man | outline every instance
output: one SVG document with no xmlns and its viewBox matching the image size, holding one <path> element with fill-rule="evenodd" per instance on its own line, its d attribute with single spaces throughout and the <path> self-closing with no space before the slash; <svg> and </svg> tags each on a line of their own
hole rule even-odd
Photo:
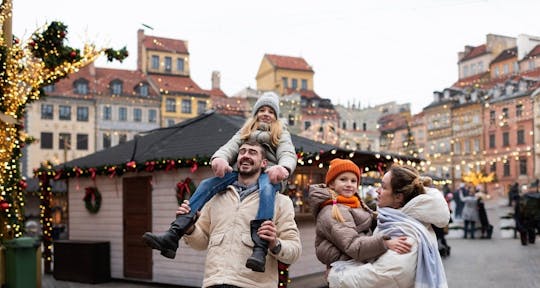
<svg viewBox="0 0 540 288">
<path fill-rule="evenodd" d="M 215 196 L 203 207 L 195 224 L 189 229 L 184 237 L 186 243 L 195 249 L 200 250 L 208 249 L 206 260 L 203 287 L 269 287 L 274 288 L 278 286 L 278 261 L 291 264 L 297 260 L 301 253 L 301 246 L 298 229 L 294 220 L 294 210 L 292 202 L 287 196 L 280 194 L 276 195 L 274 219 L 263 222 L 258 230 L 256 224 L 249 221 L 256 213 L 259 205 L 258 180 L 267 163 L 263 147 L 257 142 L 250 141 L 241 145 L 237 156 L 238 176 L 238 181 L 231 185 L 223 192 Z M 265 254 L 266 260 L 265 268 L 263 273 L 253 271 L 245 266 L 246 260 L 250 257 L 253 246 L 262 248 L 260 252 Z M 189 201 L 185 200 L 178 210 L 177 215 L 185 214 L 190 212 Z"/>
</svg>

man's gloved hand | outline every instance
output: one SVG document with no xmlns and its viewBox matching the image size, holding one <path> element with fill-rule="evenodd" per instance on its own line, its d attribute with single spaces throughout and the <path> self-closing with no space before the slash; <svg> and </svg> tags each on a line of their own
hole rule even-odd
<svg viewBox="0 0 540 288">
<path fill-rule="evenodd" d="M 276 184 L 288 178 L 289 177 L 289 173 L 287 169 L 282 166 L 278 165 L 274 165 L 266 170 L 265 172 L 268 174 L 270 181 L 272 184 Z"/>
<path fill-rule="evenodd" d="M 226 160 L 225 160 L 221 158 L 214 158 L 211 163 L 213 172 L 214 172 L 215 176 L 222 178 L 226 173 L 234 171 L 233 170 L 233 169 Z"/>
</svg>

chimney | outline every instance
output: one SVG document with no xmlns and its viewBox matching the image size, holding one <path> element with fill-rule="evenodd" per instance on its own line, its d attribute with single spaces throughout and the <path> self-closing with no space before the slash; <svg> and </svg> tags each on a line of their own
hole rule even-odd
<svg viewBox="0 0 540 288">
<path fill-rule="evenodd" d="M 143 29 L 139 29 L 137 32 L 137 70 L 140 71 L 146 72 L 146 69 L 143 69 L 143 49 L 144 31 Z"/>
<path fill-rule="evenodd" d="M 212 85 L 211 88 L 214 89 L 220 89 L 220 78 L 221 80 L 220 72 L 218 71 L 214 71 L 212 72 L 211 85 Z"/>
</svg>

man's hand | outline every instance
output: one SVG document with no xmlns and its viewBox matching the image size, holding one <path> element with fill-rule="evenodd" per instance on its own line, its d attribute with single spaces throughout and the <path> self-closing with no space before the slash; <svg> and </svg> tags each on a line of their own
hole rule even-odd
<svg viewBox="0 0 540 288">
<path fill-rule="evenodd" d="M 275 165 L 264 171 L 268 174 L 270 181 L 272 184 L 276 184 L 288 178 L 289 177 L 289 173 L 287 169 L 280 165 Z"/>
<path fill-rule="evenodd" d="M 400 236 L 388 240 L 384 240 L 385 245 L 389 249 L 394 251 L 398 253 L 399 254 L 405 254 L 410 252 L 411 250 L 411 244 L 407 241 L 407 237 L 405 236 Z"/>
<path fill-rule="evenodd" d="M 176 212 L 176 216 L 184 215 L 190 213 L 191 209 L 189 205 L 189 201 L 188 200 L 184 200 L 183 202 L 178 208 Z M 189 235 L 192 233 L 195 228 L 195 225 L 191 225 L 191 227 L 186 230 L 186 234 Z M 195 217 L 195 219 L 199 217 L 200 213 L 198 210 Z"/>
<path fill-rule="evenodd" d="M 269 245 L 268 247 L 270 250 L 274 248 L 277 244 L 277 235 L 276 228 L 274 224 L 271 220 L 266 220 L 268 221 L 263 222 L 259 229 L 257 233 L 260 238 L 264 240 L 268 241 Z"/>
<path fill-rule="evenodd" d="M 216 176 L 222 178 L 226 173 L 234 171 L 233 170 L 233 169 L 225 159 L 219 158 L 214 158 L 211 163 L 212 169 L 215 175 Z"/>
</svg>

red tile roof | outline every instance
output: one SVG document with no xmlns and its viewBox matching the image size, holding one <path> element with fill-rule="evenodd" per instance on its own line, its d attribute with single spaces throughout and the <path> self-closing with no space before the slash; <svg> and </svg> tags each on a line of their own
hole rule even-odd
<svg viewBox="0 0 540 288">
<path fill-rule="evenodd" d="M 536 46 L 523 58 L 523 60 L 527 59 L 532 58 L 535 56 L 536 56 L 540 55 L 540 44 Z"/>
<path fill-rule="evenodd" d="M 149 50 L 166 51 L 164 52 L 182 53 L 189 54 L 187 47 L 186 41 L 182 40 L 172 39 L 145 35 L 143 41 L 143 46 Z"/>
<path fill-rule="evenodd" d="M 69 78 L 65 78 L 61 80 L 54 85 L 54 91 L 47 94 L 59 96 L 80 97 L 88 98 L 97 95 L 110 95 L 110 82 L 117 79 L 123 82 L 123 96 L 131 95 L 138 96 L 135 92 L 135 88 L 142 83 L 148 82 L 146 76 L 139 71 L 133 70 L 116 69 L 92 67 L 93 63 L 84 67 L 69 76 Z M 74 82 L 82 78 L 88 81 L 89 95 L 82 95 L 74 93 Z M 154 89 L 149 89 L 148 93 L 150 97 L 155 96 L 155 97 L 159 96 Z M 95 71 L 93 77 L 91 73 L 92 68 Z"/>
<path fill-rule="evenodd" d="M 501 52 L 494 60 L 492 60 L 490 64 L 492 64 L 500 62 L 513 58 L 517 58 L 517 47 L 513 47 L 513 48 L 506 49 Z"/>
<path fill-rule="evenodd" d="M 474 75 L 460 79 L 455 83 L 451 86 L 454 87 L 465 87 L 475 85 L 481 85 L 488 82 L 490 77 L 490 71 Z"/>
<path fill-rule="evenodd" d="M 210 96 L 217 97 L 226 98 L 227 96 L 222 90 L 218 88 L 216 88 L 209 90 L 205 90 Z"/>
<path fill-rule="evenodd" d="M 209 96 L 206 90 L 201 89 L 190 77 L 183 76 L 163 75 L 157 75 L 153 74 L 148 76 L 153 82 L 160 90 L 162 94 L 191 94 L 205 96 Z"/>
<path fill-rule="evenodd" d="M 477 57 L 487 53 L 487 48 L 486 44 L 485 44 L 475 47 L 469 51 L 469 53 L 465 55 L 464 56 L 459 62 L 461 62 L 469 60 Z"/>
<path fill-rule="evenodd" d="M 243 116 L 251 111 L 251 108 L 247 98 L 237 97 L 223 97 L 211 95 L 212 105 L 212 109 L 221 114 L 228 115 L 234 115 Z"/>
<path fill-rule="evenodd" d="M 311 90 L 304 90 L 300 89 L 286 88 L 284 92 L 285 95 L 289 95 L 295 93 L 301 94 L 299 95 L 301 96 L 310 99 L 320 99 L 321 97 L 313 91 Z"/>
<path fill-rule="evenodd" d="M 265 54 L 265 56 L 271 63 L 273 65 L 277 68 L 293 70 L 313 72 L 312 68 L 303 58 L 299 57 L 284 56 L 278 55 L 269 54 Z"/>
</svg>

